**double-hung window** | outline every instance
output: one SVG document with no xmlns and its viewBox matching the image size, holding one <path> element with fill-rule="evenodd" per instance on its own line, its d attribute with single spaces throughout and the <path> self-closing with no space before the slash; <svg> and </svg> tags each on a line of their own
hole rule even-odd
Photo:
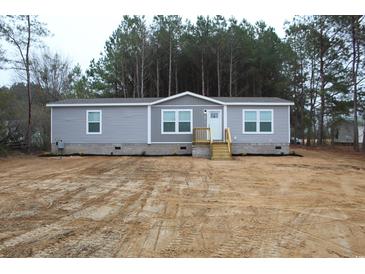
<svg viewBox="0 0 365 274">
<path fill-rule="evenodd" d="M 100 110 L 87 110 L 87 134 L 101 134 L 102 132 L 102 111 Z"/>
<path fill-rule="evenodd" d="M 264 134 L 269 134 L 273 133 L 273 110 L 253 110 L 249 109 L 251 110 L 243 110 L 243 133 Z"/>
<path fill-rule="evenodd" d="M 190 109 L 178 110 L 167 110 L 165 109 L 161 111 L 162 120 L 161 131 L 162 134 L 191 134 L 192 132 L 192 110 Z"/>
<path fill-rule="evenodd" d="M 260 116 L 259 124 L 260 122 L 259 128 L 260 132 L 272 132 L 272 111 L 259 111 L 259 118 Z"/>
<path fill-rule="evenodd" d="M 164 111 L 162 112 L 163 116 L 163 132 L 166 133 L 172 133 L 176 132 L 176 112 L 174 111 Z"/>
<path fill-rule="evenodd" d="M 257 132 L 257 111 L 244 111 L 244 132 Z"/>
</svg>

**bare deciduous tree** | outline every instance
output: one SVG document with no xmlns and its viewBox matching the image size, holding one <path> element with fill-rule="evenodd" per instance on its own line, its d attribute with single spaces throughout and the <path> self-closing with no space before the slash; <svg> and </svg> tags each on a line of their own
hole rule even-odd
<svg viewBox="0 0 365 274">
<path fill-rule="evenodd" d="M 31 68 L 30 51 L 32 44 L 40 44 L 40 38 L 45 36 L 49 33 L 45 25 L 38 20 L 37 16 L 24 15 L 12 16 L 0 16 L 0 34 L 10 45 L 14 46 L 18 54 L 14 59 L 7 59 L 8 63 L 12 65 L 9 68 L 24 72 L 26 77 L 26 81 L 28 100 L 28 122 L 26 138 L 28 149 L 30 149 L 32 132 L 31 128 L 32 122 L 32 95 L 30 85 L 31 80 L 30 71 Z"/>
<path fill-rule="evenodd" d="M 69 91 L 71 82 L 71 76 L 72 68 L 69 60 L 61 56 L 57 53 L 53 54 L 48 51 L 43 52 L 43 53 L 33 57 L 31 66 L 32 76 L 33 81 L 37 84 L 55 100 L 59 99 L 61 95 Z"/>
<path fill-rule="evenodd" d="M 2 66 L 5 61 L 5 52 L 2 48 L 0 44 L 0 69 L 4 68 Z"/>
</svg>

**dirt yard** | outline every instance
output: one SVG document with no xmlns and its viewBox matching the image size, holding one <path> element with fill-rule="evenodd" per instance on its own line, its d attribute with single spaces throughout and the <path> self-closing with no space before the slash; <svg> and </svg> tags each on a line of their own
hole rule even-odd
<svg viewBox="0 0 365 274">
<path fill-rule="evenodd" d="M 365 157 L 352 154 L 340 154 L 335 152 L 295 149 L 302 157 L 237 157 L 232 161 L 215 161 L 185 157 L 77 157 L 51 158 L 28 156 L 11 157 L 0 159 L 0 257 L 235 257 L 365 257 Z"/>
</svg>

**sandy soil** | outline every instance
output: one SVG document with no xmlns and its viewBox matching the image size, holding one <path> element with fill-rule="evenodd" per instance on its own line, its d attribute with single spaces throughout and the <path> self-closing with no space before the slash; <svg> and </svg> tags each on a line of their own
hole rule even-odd
<svg viewBox="0 0 365 274">
<path fill-rule="evenodd" d="M 237 157 L 232 161 L 213 161 L 188 157 L 85 157 L 43 158 L 30 156 L 0 159 L 0 257 L 235 257 L 365 257 L 365 157 L 328 151 L 294 149 L 305 157 Z"/>
</svg>

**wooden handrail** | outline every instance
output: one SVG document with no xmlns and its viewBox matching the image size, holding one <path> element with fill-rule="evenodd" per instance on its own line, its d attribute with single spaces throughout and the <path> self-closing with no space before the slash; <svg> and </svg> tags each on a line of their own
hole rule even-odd
<svg viewBox="0 0 365 274">
<path fill-rule="evenodd" d="M 225 140 L 227 143 L 228 149 L 231 154 L 231 143 L 232 145 L 231 133 L 230 128 L 225 128 Z"/>
<path fill-rule="evenodd" d="M 212 142 L 212 138 L 211 129 L 209 128 L 204 128 L 198 127 L 200 128 L 193 128 L 193 143 L 197 144 L 198 143 L 205 144 L 203 143 L 208 144 Z"/>
</svg>

